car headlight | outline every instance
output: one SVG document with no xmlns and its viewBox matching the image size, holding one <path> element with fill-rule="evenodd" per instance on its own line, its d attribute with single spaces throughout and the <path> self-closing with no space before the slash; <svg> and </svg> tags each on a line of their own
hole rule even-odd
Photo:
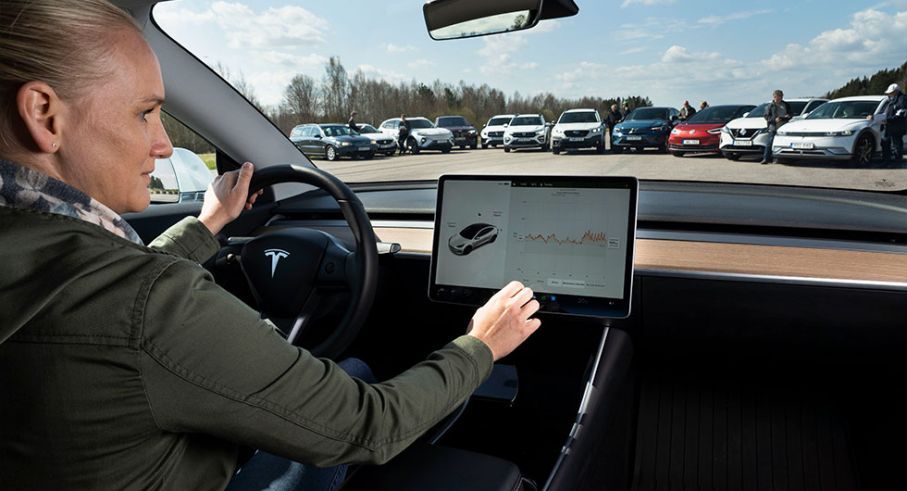
<svg viewBox="0 0 907 491">
<path fill-rule="evenodd" d="M 671 130 L 671 135 L 677 135 L 681 134 L 681 132 L 680 130 L 675 128 Z"/>
<path fill-rule="evenodd" d="M 535 131 L 536 136 L 544 136 L 546 132 L 543 128 L 542 130 Z"/>
<path fill-rule="evenodd" d="M 725 126 L 720 128 L 720 133 L 729 134 L 730 134 L 730 129 Z"/>
<path fill-rule="evenodd" d="M 845 130 L 843 131 L 834 131 L 828 132 L 827 131 L 826 136 L 832 137 L 847 136 L 851 136 L 855 133 L 854 132 L 853 130 Z"/>
<path fill-rule="evenodd" d="M 651 130 L 657 132 L 667 131 L 668 130 L 668 126 L 664 125 L 662 126 L 652 127 Z"/>
<path fill-rule="evenodd" d="M 708 130 L 707 131 L 708 134 L 715 135 L 719 134 L 724 130 L 721 128 L 716 128 Z"/>
<path fill-rule="evenodd" d="M 602 129 L 603 128 L 599 126 L 594 128 L 589 131 L 589 134 L 596 134 L 601 133 Z"/>
<path fill-rule="evenodd" d="M 421 138 L 420 142 L 424 144 L 427 140 L 424 136 L 423 138 Z"/>
<path fill-rule="evenodd" d="M 787 131 L 783 130 L 778 130 L 776 133 L 777 136 L 787 136 Z"/>
<path fill-rule="evenodd" d="M 469 130 L 468 134 L 472 135 L 476 135 L 476 130 Z"/>
<path fill-rule="evenodd" d="M 352 145 L 352 143 L 350 142 L 344 141 L 346 142 L 341 142 L 341 146 L 344 147 Z"/>
</svg>

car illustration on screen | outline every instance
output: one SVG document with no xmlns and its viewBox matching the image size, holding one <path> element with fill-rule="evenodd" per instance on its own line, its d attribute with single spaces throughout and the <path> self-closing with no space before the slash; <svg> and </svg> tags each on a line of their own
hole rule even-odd
<svg viewBox="0 0 907 491">
<path fill-rule="evenodd" d="M 486 244 L 494 242 L 498 236 L 499 230 L 496 226 L 485 223 L 475 223 L 466 227 L 449 239 L 448 244 L 452 253 L 456 255 L 467 255 L 476 249 Z"/>
</svg>

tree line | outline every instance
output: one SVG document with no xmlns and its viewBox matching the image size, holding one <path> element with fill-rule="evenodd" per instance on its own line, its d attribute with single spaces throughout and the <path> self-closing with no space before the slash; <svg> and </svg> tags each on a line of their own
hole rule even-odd
<svg viewBox="0 0 907 491">
<path fill-rule="evenodd" d="M 883 94 L 889 85 L 893 83 L 901 84 L 902 90 L 907 82 L 907 61 L 898 68 L 890 69 L 883 69 L 868 77 L 854 78 L 841 87 L 825 94 L 825 97 L 831 99 L 853 96 L 874 95 L 879 95 Z"/>
<path fill-rule="evenodd" d="M 338 57 L 331 57 L 325 64 L 321 81 L 304 74 L 295 75 L 285 89 L 282 101 L 274 106 L 264 106 L 241 74 L 235 75 L 218 63 L 214 68 L 242 94 L 265 114 L 286 134 L 297 124 L 320 122 L 346 122 L 351 111 L 357 111 L 357 121 L 376 125 L 388 118 L 397 117 L 404 113 L 409 116 L 423 116 L 430 119 L 443 115 L 462 115 L 479 129 L 491 117 L 497 114 L 526 113 L 540 113 L 549 121 L 554 121 L 564 110 L 581 107 L 597 109 L 603 118 L 608 115 L 612 104 L 625 104 L 630 108 L 652 106 L 651 99 L 643 96 L 612 97 L 588 96 L 576 99 L 562 98 L 549 93 L 523 95 L 518 92 L 508 95 L 501 90 L 484 84 L 472 85 L 462 81 L 457 85 L 436 80 L 428 84 L 415 81 L 395 83 L 369 76 L 360 70 L 350 75 Z M 174 145 L 184 147 L 199 153 L 212 152 L 213 147 L 173 118 L 165 115 L 164 123 Z"/>
</svg>

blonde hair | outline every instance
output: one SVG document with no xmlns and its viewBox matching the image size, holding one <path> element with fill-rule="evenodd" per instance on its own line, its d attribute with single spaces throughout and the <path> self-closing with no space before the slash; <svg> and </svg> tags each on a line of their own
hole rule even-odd
<svg viewBox="0 0 907 491">
<path fill-rule="evenodd" d="M 28 82 L 41 81 L 49 84 L 64 101 L 79 96 L 90 84 L 107 76 L 109 71 L 100 61 L 109 58 L 114 48 L 110 35 L 130 28 L 140 33 L 141 29 L 129 14 L 105 0 L 1 0 L 0 5 L 0 149 L 7 149 L 17 145 L 13 133 L 17 116 L 16 95 L 20 88 Z"/>
</svg>

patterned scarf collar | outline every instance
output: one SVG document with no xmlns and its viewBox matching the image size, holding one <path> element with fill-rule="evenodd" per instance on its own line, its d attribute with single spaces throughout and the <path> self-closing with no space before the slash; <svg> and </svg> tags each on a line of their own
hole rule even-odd
<svg viewBox="0 0 907 491">
<path fill-rule="evenodd" d="M 125 220 L 109 208 L 82 192 L 63 182 L 31 169 L 0 159 L 0 206 L 57 214 L 76 218 L 99 226 L 111 233 L 140 245 L 144 244 L 139 236 Z"/>
</svg>

